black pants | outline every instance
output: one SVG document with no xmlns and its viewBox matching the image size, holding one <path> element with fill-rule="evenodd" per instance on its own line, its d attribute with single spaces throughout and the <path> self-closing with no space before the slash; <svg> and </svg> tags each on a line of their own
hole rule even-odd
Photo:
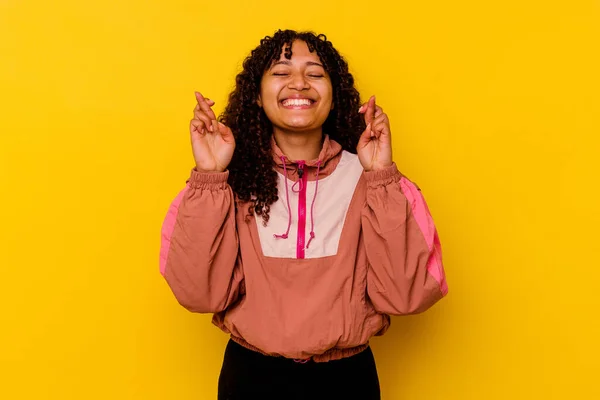
<svg viewBox="0 0 600 400">
<path fill-rule="evenodd" d="M 380 400 L 380 390 L 378 376 L 372 350 L 368 348 L 360 353 L 348 358 L 322 363 L 309 362 L 299 363 L 286 358 L 266 356 L 248 349 L 230 340 L 226 349 L 218 387 L 218 400 L 303 400 L 307 399 Z"/>
</svg>

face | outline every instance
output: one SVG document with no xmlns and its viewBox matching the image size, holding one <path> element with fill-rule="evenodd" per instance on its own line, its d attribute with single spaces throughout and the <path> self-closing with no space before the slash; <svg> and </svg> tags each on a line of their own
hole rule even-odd
<svg viewBox="0 0 600 400">
<path fill-rule="evenodd" d="M 315 51 L 311 54 L 305 42 L 298 40 L 292 44 L 292 56 L 291 60 L 286 59 L 283 50 L 279 60 L 273 63 L 271 67 L 263 74 L 259 102 L 275 129 L 297 132 L 320 130 L 333 107 L 332 102 L 332 86 L 330 78 Z"/>
</svg>

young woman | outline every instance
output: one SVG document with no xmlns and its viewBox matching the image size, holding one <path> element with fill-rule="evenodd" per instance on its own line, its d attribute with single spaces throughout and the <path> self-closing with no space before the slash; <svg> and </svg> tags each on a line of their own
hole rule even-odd
<svg viewBox="0 0 600 400">
<path fill-rule="evenodd" d="M 219 399 L 380 399 L 380 391 L 375 363 L 368 343 L 372 336 L 384 334 L 390 324 L 390 316 L 423 312 L 447 294 L 439 240 L 433 221 L 419 188 L 399 172 L 393 160 L 389 119 L 373 96 L 362 106 L 347 64 L 325 36 L 286 30 L 264 38 L 246 59 L 224 112 L 218 119 L 211 109 L 215 102 L 196 92 L 197 105 L 190 126 L 192 148 L 196 164 L 186 185 L 171 205 L 163 225 L 160 269 L 179 303 L 192 312 L 214 313 L 213 323 L 232 336 L 225 353 L 219 384 Z"/>
</svg>

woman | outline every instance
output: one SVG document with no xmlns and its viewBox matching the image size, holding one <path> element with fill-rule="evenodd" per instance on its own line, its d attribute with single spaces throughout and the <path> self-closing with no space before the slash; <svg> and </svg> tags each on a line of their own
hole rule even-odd
<svg viewBox="0 0 600 400">
<path fill-rule="evenodd" d="M 380 399 L 380 392 L 375 362 L 368 344 L 370 337 L 383 334 L 390 325 L 390 316 L 423 312 L 447 293 L 439 240 L 431 216 L 418 187 L 400 173 L 392 160 L 390 121 L 372 96 L 363 106 L 346 62 L 324 36 L 285 30 L 264 39 L 245 61 L 225 110 L 218 119 L 211 109 L 215 102 L 196 93 L 197 104 L 190 125 L 192 148 L 196 164 L 185 187 L 172 204 L 163 225 L 160 270 L 180 304 L 192 312 L 214 313 L 213 323 L 232 336 L 225 353 L 219 384 L 219 399 Z"/>
</svg>

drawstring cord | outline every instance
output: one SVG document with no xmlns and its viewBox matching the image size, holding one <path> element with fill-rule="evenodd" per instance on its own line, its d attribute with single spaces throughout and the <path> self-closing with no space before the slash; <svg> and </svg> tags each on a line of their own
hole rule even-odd
<svg viewBox="0 0 600 400">
<path fill-rule="evenodd" d="M 304 164 L 299 164 L 298 175 L 299 173 L 299 178 L 297 182 L 296 181 L 292 187 L 292 191 L 296 193 L 297 193 L 301 192 L 304 188 L 304 183 L 302 178 L 303 176 L 303 169 L 300 168 L 300 167 L 304 168 Z M 296 185 L 299 185 L 299 189 L 297 190 L 295 189 Z"/>
<path fill-rule="evenodd" d="M 321 163 L 320 159 L 317 164 L 316 182 L 315 191 L 313 198 L 313 200 L 311 206 L 311 227 L 310 238 L 306 244 L 306 248 L 308 249 L 311 242 L 315 237 L 314 228 L 314 207 L 318 191 L 319 175 Z"/>
<path fill-rule="evenodd" d="M 284 155 L 279 158 L 281 159 L 283 163 L 285 180 L 286 196 L 288 215 L 288 224 L 287 229 L 285 233 L 280 235 L 274 233 L 274 237 L 277 238 L 287 239 L 291 226 L 291 208 L 289 198 L 288 188 L 288 184 L 287 169 Z"/>
</svg>

